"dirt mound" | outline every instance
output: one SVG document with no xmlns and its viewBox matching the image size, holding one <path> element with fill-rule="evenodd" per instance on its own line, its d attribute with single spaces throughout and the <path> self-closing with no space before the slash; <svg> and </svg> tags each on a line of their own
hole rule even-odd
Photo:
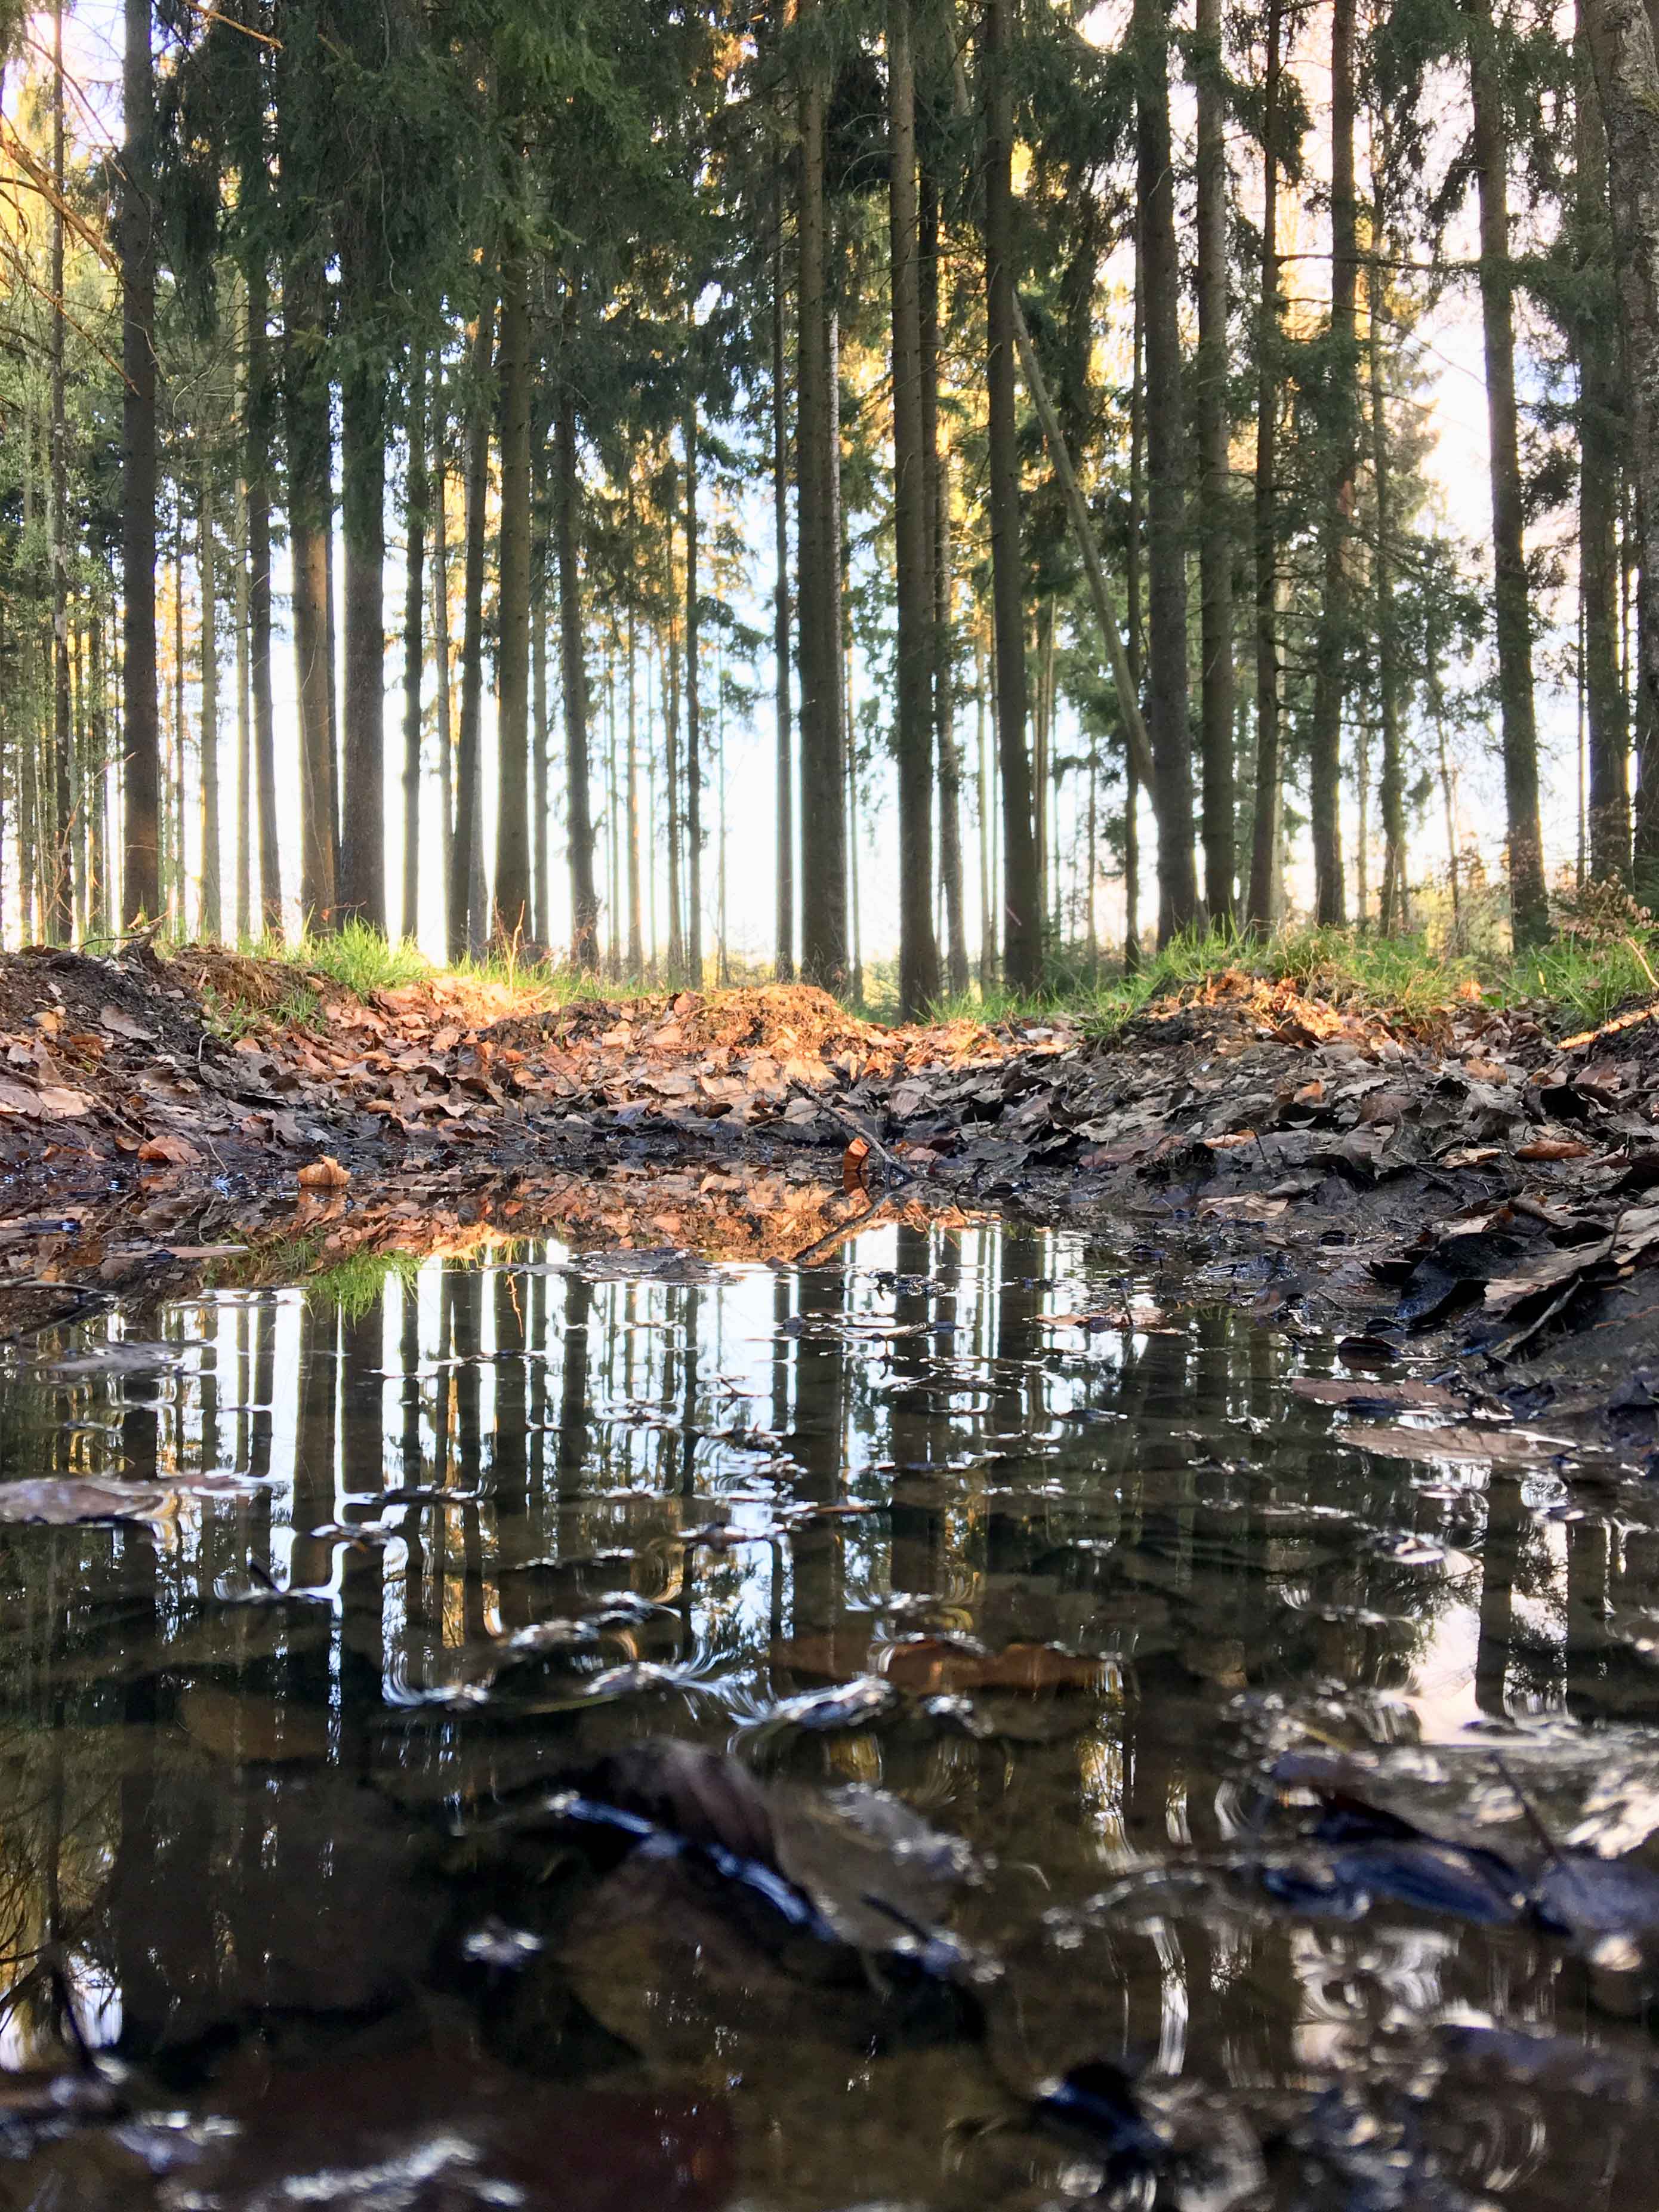
<svg viewBox="0 0 1659 2212">
<path fill-rule="evenodd" d="M 25 1031 L 58 1042 L 75 1036 L 98 1039 L 118 1034 L 131 1042 L 147 1042 L 152 1050 L 196 1054 L 208 1036 L 200 1018 L 199 993 L 188 978 L 159 958 L 149 945 L 139 943 L 118 957 L 99 957 L 62 949 L 35 947 L 0 957 L 0 1029 L 14 1042 Z M 111 1010 L 123 1018 L 116 1024 L 105 1023 Z M 148 1033 L 143 1039 L 131 1034 L 137 1029 Z"/>
</svg>

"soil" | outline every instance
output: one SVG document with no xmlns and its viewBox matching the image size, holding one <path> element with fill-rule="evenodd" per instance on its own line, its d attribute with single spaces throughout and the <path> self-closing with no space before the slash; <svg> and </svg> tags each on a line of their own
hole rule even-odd
<svg viewBox="0 0 1659 2212">
<path fill-rule="evenodd" d="M 166 959 L 142 945 L 112 958 L 40 950 L 0 957 L 0 1332 L 19 1334 L 81 1297 L 177 1287 L 181 1277 L 329 1263 L 367 1245 L 446 1249 L 481 1235 L 552 1228 L 581 1247 L 662 1244 L 716 1258 L 812 1260 L 878 1209 L 930 1218 L 985 1207 L 1100 1226 L 1155 1285 L 1242 1303 L 1282 1328 L 1337 1334 L 1354 1364 L 1438 1363 L 1530 1419 L 1543 1409 L 1640 1454 L 1659 1443 L 1659 1003 L 1572 1038 L 1474 1002 L 1455 1016 L 1410 1024 L 1233 972 L 1154 1004 L 1109 1041 L 1091 1040 L 1066 1020 L 882 1030 L 805 986 L 574 1002 L 526 1016 L 505 988 L 446 978 L 356 998 L 316 980 L 318 1018 L 292 1022 L 294 969 L 204 948 Z"/>
</svg>

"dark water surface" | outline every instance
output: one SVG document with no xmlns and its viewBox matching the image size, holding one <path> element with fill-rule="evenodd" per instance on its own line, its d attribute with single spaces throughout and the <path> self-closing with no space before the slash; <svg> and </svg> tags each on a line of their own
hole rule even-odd
<svg viewBox="0 0 1659 2212">
<path fill-rule="evenodd" d="M 1217 1310 L 1159 1314 L 1151 1286 L 1080 1236 L 993 1227 L 877 1230 L 805 1273 L 498 1246 L 468 1261 L 358 1262 L 308 1288 L 205 1296 L 125 1326 L 178 1356 L 126 1351 L 115 1317 L 15 1346 L 0 1393 L 0 1474 L 113 1480 L 167 1493 L 138 1524 L 0 1528 L 0 2207 L 570 2207 L 570 2212 L 1127 2204 L 1638 2208 L 1659 2202 L 1645 1929 L 1607 1948 L 1360 1879 L 1275 1760 L 1348 1751 L 1360 1788 L 1529 1865 L 1557 1844 L 1638 1856 L 1659 1823 L 1659 1504 L 1638 1484 L 1345 1443 L 1376 1411 L 1308 1402 L 1292 1378 L 1348 1374 L 1337 1356 Z M 678 1848 L 684 1820 L 596 1838 L 549 1791 L 628 1747 L 666 1737 L 730 1753 L 763 1786 L 782 1862 L 827 1921 L 791 1932 L 733 1861 Z M 1140 2070 L 1132 2112 L 1042 2108 L 1042 2084 L 1095 2060 Z"/>
</svg>

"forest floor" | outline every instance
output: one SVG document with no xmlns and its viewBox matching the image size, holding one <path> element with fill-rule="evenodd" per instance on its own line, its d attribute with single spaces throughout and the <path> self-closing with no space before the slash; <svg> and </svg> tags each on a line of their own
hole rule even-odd
<svg viewBox="0 0 1659 2212">
<path fill-rule="evenodd" d="M 1493 1007 L 1473 994 L 1419 1007 L 1307 994 L 1291 980 L 1224 968 L 1168 989 L 1106 1030 L 1060 1014 L 892 1029 L 861 1020 L 806 986 L 567 1001 L 485 976 L 430 976 L 359 993 L 289 964 L 195 946 L 165 957 L 139 945 L 110 958 L 36 950 L 0 958 L 0 1332 L 13 1338 L 87 1304 L 214 1284 L 284 1281 L 386 1251 L 464 1250 L 487 1239 L 553 1232 L 585 1249 L 676 1247 L 706 1258 L 809 1264 L 877 1218 L 945 1223 L 993 1211 L 1099 1230 L 1126 1255 L 1121 1309 L 1069 1319 L 1078 1332 L 1157 1320 L 1158 1303 L 1232 1300 L 1273 1326 L 1334 1338 L 1348 1368 L 1378 1379 L 1330 1385 L 1348 1399 L 1480 1419 L 1480 1452 L 1492 1455 L 1491 1416 L 1550 1419 L 1659 1462 L 1659 999 L 1574 1032 L 1541 1010 Z"/>
</svg>

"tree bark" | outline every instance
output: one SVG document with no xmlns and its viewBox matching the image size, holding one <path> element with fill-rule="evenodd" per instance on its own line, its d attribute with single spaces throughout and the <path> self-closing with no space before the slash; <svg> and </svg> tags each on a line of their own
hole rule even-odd
<svg viewBox="0 0 1659 2212">
<path fill-rule="evenodd" d="M 1323 580 L 1316 647 L 1316 681 L 1310 739 L 1311 818 L 1316 880 L 1316 920 L 1321 926 L 1344 927 L 1346 916 L 1340 823 L 1341 733 L 1351 624 L 1349 538 L 1358 448 L 1358 353 L 1356 335 L 1357 223 L 1354 173 L 1354 0 L 1334 0 L 1331 21 L 1331 195 L 1332 300 L 1328 330 L 1325 418 L 1328 478 L 1322 525 Z"/>
<path fill-rule="evenodd" d="M 75 896 L 73 778 L 69 602 L 67 441 L 65 412 L 64 205 L 64 89 L 63 50 L 63 0 L 52 0 L 52 169 L 54 192 L 51 233 L 50 447 L 48 531 L 52 599 L 52 733 L 54 854 L 47 934 L 57 943 L 68 944 L 73 937 Z"/>
<path fill-rule="evenodd" d="M 326 930 L 335 926 L 338 900 L 335 866 L 333 732 L 330 707 L 328 547 L 331 518 L 329 392 L 320 360 L 323 340 L 324 278 L 319 248 L 308 242 L 290 248 L 283 273 L 283 375 L 288 454 L 289 515 L 297 690 L 301 730 L 301 896 L 302 927 Z"/>
<path fill-rule="evenodd" d="M 424 556 L 429 495 L 427 457 L 426 386 L 426 347 L 416 338 L 410 346 L 406 417 L 405 581 L 404 618 L 404 707 L 402 934 L 413 940 L 419 927 L 421 781 L 422 778 L 422 684 L 423 665 Z"/>
<path fill-rule="evenodd" d="M 237 787 L 235 923 L 239 942 L 252 936 L 253 822 L 251 657 L 251 608 L 248 568 L 248 513 L 246 481 L 239 471 L 235 513 L 234 618 L 236 647 L 236 784 Z"/>
<path fill-rule="evenodd" d="M 932 600 L 928 645 L 933 737 L 938 766 L 939 872 L 944 895 L 947 987 L 952 998 L 965 995 L 970 982 L 965 932 L 962 837 L 962 758 L 956 718 L 950 460 L 939 427 L 940 322 L 940 215 L 937 179 L 925 161 L 921 170 L 918 224 L 923 458 L 927 533 L 931 553 Z"/>
<path fill-rule="evenodd" d="M 577 549 L 578 481 L 574 394 L 567 376 L 556 422 L 555 506 L 558 562 L 562 684 L 567 746 L 568 855 L 572 910 L 570 963 L 582 972 L 595 972 L 598 957 L 598 902 L 594 882 L 587 720 L 588 705 L 581 591 Z"/>
<path fill-rule="evenodd" d="M 897 631 L 896 743 L 897 762 L 900 895 L 899 1001 L 901 1019 L 917 1020 L 940 996 L 940 971 L 933 917 L 933 750 L 932 679 L 934 606 L 929 527 L 924 406 L 914 62 L 910 0 L 889 0 L 886 21 L 889 128 L 889 197 L 894 451 L 893 504 Z"/>
<path fill-rule="evenodd" d="M 268 329 L 268 287 L 264 258 L 258 256 L 249 268 L 248 418 L 244 451 L 248 502 L 250 653 L 255 781 L 257 785 L 261 921 L 264 932 L 280 936 L 283 927 L 276 806 L 273 694 L 271 661 L 272 620 L 270 568 L 270 447 L 276 427 Z"/>
<path fill-rule="evenodd" d="M 1583 613 L 1583 683 L 1588 733 L 1588 836 L 1590 872 L 1597 880 L 1629 880 L 1631 860 L 1628 711 L 1619 651 L 1620 573 L 1619 539 L 1624 407 L 1617 361 L 1616 332 L 1606 311 L 1613 276 L 1607 133 L 1588 43 L 1584 0 L 1580 0 L 1576 40 L 1576 200 L 1574 229 L 1580 304 L 1576 335 L 1579 383 L 1578 424 L 1581 454 L 1579 519 L 1580 573 Z"/>
<path fill-rule="evenodd" d="M 122 502 L 124 685 L 125 772 L 122 912 L 128 928 L 160 918 L 160 756 L 155 621 L 156 379 L 155 342 L 155 252 L 152 203 L 155 119 L 150 0 L 125 0 L 124 121 L 120 229 L 123 306 L 123 448 Z"/>
<path fill-rule="evenodd" d="M 842 718 L 840 562 L 838 520 L 839 445 L 834 403 L 835 351 L 830 281 L 825 164 L 829 82 L 826 70 L 814 59 L 805 69 L 799 88 L 800 171 L 799 222 L 797 438 L 800 793 L 803 823 L 811 825 L 801 844 L 801 973 L 805 979 L 833 991 L 842 989 L 847 978 L 848 942 L 845 742 Z M 800 0 L 800 18 L 819 12 L 819 0 Z"/>
<path fill-rule="evenodd" d="M 199 738 L 202 858 L 200 930 L 204 938 L 216 942 L 222 934 L 222 914 L 217 632 L 217 569 L 214 529 L 214 506 L 210 474 L 204 465 L 198 495 L 198 568 L 201 602 L 201 714 Z"/>
<path fill-rule="evenodd" d="M 1512 934 L 1517 947 L 1540 943 L 1549 934 L 1540 814 L 1538 755 L 1532 665 L 1532 620 L 1525 564 L 1522 495 L 1515 382 L 1515 345 L 1507 191 L 1507 145 L 1500 62 L 1491 0 L 1463 0 L 1468 21 L 1475 168 L 1480 208 L 1480 273 L 1489 432 L 1498 683 L 1507 818 Z"/>
<path fill-rule="evenodd" d="M 670 978 L 678 985 L 684 977 L 684 941 L 683 922 L 682 848 L 679 771 L 680 738 L 680 665 L 678 647 L 678 623 L 671 617 L 664 643 L 665 688 L 666 701 L 665 744 L 665 781 L 666 796 L 668 930 L 667 934 L 667 962 Z"/>
<path fill-rule="evenodd" d="M 387 396 L 386 374 L 371 343 L 343 374 L 341 410 L 344 571 L 344 639 L 340 877 L 340 918 L 355 918 L 384 934 L 387 922 L 385 855 L 385 506 Z M 368 270 L 350 266 L 348 284 L 355 304 L 362 304 L 371 282 Z M 362 258 L 355 251 L 343 256 L 349 265 Z"/>
<path fill-rule="evenodd" d="M 692 988 L 702 989 L 703 980 L 702 896 L 702 791 L 697 477 L 697 411 L 695 392 L 688 398 L 684 420 L 686 574 L 685 596 L 685 815 L 687 845 L 687 909 L 686 955 Z"/>
<path fill-rule="evenodd" d="M 549 717 L 547 668 L 547 587 L 549 561 L 546 451 L 550 425 L 544 411 L 532 426 L 532 824 L 535 941 L 545 956 L 552 938 L 550 880 L 549 775 Z"/>
<path fill-rule="evenodd" d="M 1277 433 L 1279 403 L 1279 265 L 1277 237 L 1279 173 L 1278 131 L 1283 66 L 1281 0 L 1268 0 L 1263 113 L 1263 200 L 1261 287 L 1257 337 L 1257 408 L 1254 503 L 1254 546 L 1256 656 L 1256 731 L 1253 830 L 1247 920 L 1255 930 L 1269 929 L 1279 917 L 1274 913 L 1280 802 L 1282 681 L 1279 629 Z"/>
<path fill-rule="evenodd" d="M 1623 380 L 1628 412 L 1627 447 L 1634 483 L 1639 563 L 1635 688 L 1638 779 L 1632 873 L 1637 895 L 1650 904 L 1659 900 L 1659 24 L 1642 0 L 1585 0 L 1585 15 L 1607 131 L 1615 261 L 1619 282 Z"/>
<path fill-rule="evenodd" d="M 780 982 L 793 980 L 795 889 L 793 774 L 790 656 L 792 635 L 787 483 L 788 453 L 782 176 L 781 161 L 774 164 L 775 225 L 772 256 L 772 479 L 775 560 L 774 614 L 776 884 L 775 887 L 775 972 Z"/>
<path fill-rule="evenodd" d="M 1121 696 L 1133 696 L 1138 716 L 1145 678 L 1143 586 L 1146 494 L 1145 471 L 1146 397 L 1145 366 L 1145 307 L 1140 224 L 1134 222 L 1134 265 L 1130 421 L 1129 505 L 1126 550 L 1127 685 Z M 1147 778 L 1138 750 L 1132 742 L 1126 746 L 1123 830 L 1125 910 L 1124 965 L 1126 975 L 1135 975 L 1143 963 L 1139 924 L 1140 883 L 1139 853 L 1139 798 Z M 1151 766 L 1149 745 L 1146 750 L 1146 769 Z"/>
<path fill-rule="evenodd" d="M 1370 334 L 1368 357 L 1376 532 L 1374 568 L 1379 699 L 1382 738 L 1380 800 L 1386 842 L 1380 926 L 1383 934 L 1409 927 L 1399 648 L 1394 585 L 1391 458 L 1383 376 L 1382 331 L 1384 279 L 1380 259 L 1387 253 L 1383 184 L 1387 163 L 1380 162 L 1375 173 L 1371 235 L 1374 257 L 1368 278 Z"/>
<path fill-rule="evenodd" d="M 628 974 L 637 982 L 644 972 L 641 819 L 637 711 L 636 612 L 630 598 L 627 617 L 627 669 L 625 791 L 626 817 L 628 915 Z"/>
<path fill-rule="evenodd" d="M 1236 849 L 1234 745 L 1233 526 L 1229 429 L 1228 234 L 1229 216 L 1224 45 L 1220 0 L 1199 0 L 1194 61 L 1197 93 L 1197 277 L 1198 346 L 1195 398 L 1200 469 L 1202 836 L 1206 901 L 1212 925 L 1229 928 L 1235 919 Z"/>
<path fill-rule="evenodd" d="M 1023 554 L 1015 377 L 1017 337 L 1012 172 L 1013 116 L 1007 49 L 1011 17 L 1010 0 L 988 0 L 983 19 L 982 70 L 986 88 L 984 242 L 988 319 L 988 495 L 1004 849 L 1003 934 L 1005 982 L 1018 993 L 1039 988 L 1042 968 L 1042 920 L 1033 816 L 1024 641 Z"/>
<path fill-rule="evenodd" d="M 433 490 L 433 635 L 435 677 L 440 826 L 440 859 L 444 897 L 446 946 L 450 939 L 448 904 L 453 877 L 453 799 L 454 732 L 449 611 L 449 568 L 447 537 L 447 410 L 441 372 L 434 377 L 431 442 Z"/>
<path fill-rule="evenodd" d="M 1142 224 L 1147 379 L 1158 400 L 1147 416 L 1148 527 L 1147 531 L 1149 726 L 1157 781 L 1160 944 L 1196 923 L 1199 903 L 1194 861 L 1188 702 L 1188 588 L 1185 545 L 1186 463 L 1180 331 L 1180 265 L 1176 234 L 1168 76 L 1169 22 L 1163 0 L 1136 0 L 1134 35 L 1137 52 L 1137 190 Z"/>
<path fill-rule="evenodd" d="M 500 519 L 497 829 L 493 933 L 503 943 L 513 945 L 530 928 L 532 893 L 528 775 L 530 655 L 531 455 L 530 320 L 527 263 L 521 246 L 503 255 L 500 361 L 501 499 Z"/>
<path fill-rule="evenodd" d="M 495 281 L 494 269 L 486 268 L 473 339 L 472 385 L 467 423 L 464 539 L 464 607 L 459 725 L 456 770 L 455 824 L 451 858 L 448 924 L 451 961 L 483 955 L 487 931 L 482 880 L 482 763 L 481 751 L 483 601 L 491 410 L 487 396 L 495 351 Z"/>
</svg>

